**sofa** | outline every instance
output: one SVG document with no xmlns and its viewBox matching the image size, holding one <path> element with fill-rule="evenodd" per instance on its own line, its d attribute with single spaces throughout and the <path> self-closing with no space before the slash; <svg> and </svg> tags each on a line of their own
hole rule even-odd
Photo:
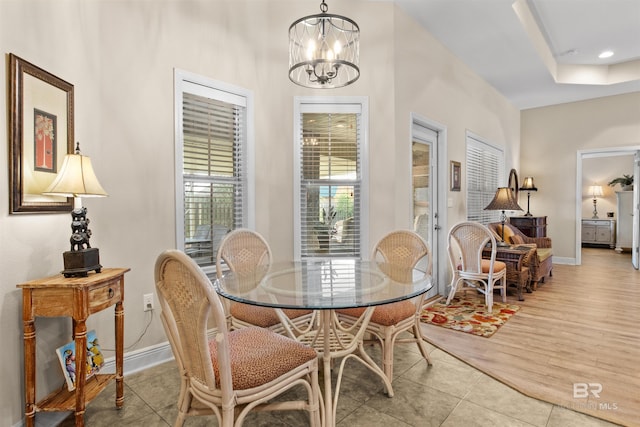
<svg viewBox="0 0 640 427">
<path fill-rule="evenodd" d="M 531 286 L 535 291 L 538 283 L 544 283 L 546 276 L 551 277 L 553 267 L 552 260 L 553 256 L 552 247 L 552 240 L 548 237 L 528 237 L 516 227 L 508 223 L 505 223 L 504 237 L 504 241 L 510 244 L 535 247 L 537 256 L 529 260 L 529 268 L 531 279 Z M 489 229 L 493 231 L 497 240 L 502 240 L 502 223 L 489 223 Z"/>
</svg>

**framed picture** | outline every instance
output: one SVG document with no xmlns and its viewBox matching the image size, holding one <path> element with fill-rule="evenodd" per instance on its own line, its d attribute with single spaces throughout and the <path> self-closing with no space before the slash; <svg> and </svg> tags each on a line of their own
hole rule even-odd
<svg viewBox="0 0 640 427">
<path fill-rule="evenodd" d="M 74 88 L 71 84 L 10 53 L 9 58 L 10 72 L 10 213 L 71 212 L 73 203 L 72 198 L 42 195 L 56 177 L 66 154 L 73 153 L 74 129 Z"/>
<path fill-rule="evenodd" d="M 461 191 L 461 163 L 456 161 L 450 161 L 450 191 Z"/>
</svg>

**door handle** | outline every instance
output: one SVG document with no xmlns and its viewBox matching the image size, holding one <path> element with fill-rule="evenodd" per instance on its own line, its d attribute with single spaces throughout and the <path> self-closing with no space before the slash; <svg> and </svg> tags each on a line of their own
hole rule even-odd
<svg viewBox="0 0 640 427">
<path fill-rule="evenodd" d="M 436 224 L 435 226 L 434 224 L 434 230 L 440 230 L 442 227 Z"/>
</svg>

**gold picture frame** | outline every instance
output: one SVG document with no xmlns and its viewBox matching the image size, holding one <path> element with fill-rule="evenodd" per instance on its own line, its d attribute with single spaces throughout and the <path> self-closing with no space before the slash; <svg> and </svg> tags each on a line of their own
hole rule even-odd
<svg viewBox="0 0 640 427">
<path fill-rule="evenodd" d="M 461 191 L 461 163 L 456 161 L 450 161 L 450 191 Z"/>
<path fill-rule="evenodd" d="M 13 54 L 9 54 L 10 86 L 10 214 L 58 212 L 71 212 L 73 205 L 73 199 L 69 197 L 47 196 L 41 194 L 53 182 L 66 154 L 73 154 L 74 128 L 74 89 L 73 85 L 20 58 Z"/>
</svg>

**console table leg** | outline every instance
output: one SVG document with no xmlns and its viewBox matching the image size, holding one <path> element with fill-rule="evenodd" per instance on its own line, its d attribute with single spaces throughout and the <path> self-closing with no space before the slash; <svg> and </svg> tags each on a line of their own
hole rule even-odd
<svg viewBox="0 0 640 427">
<path fill-rule="evenodd" d="M 115 304 L 115 325 L 116 347 L 116 399 L 115 404 L 118 409 L 122 408 L 124 403 L 123 370 L 123 354 L 124 316 L 124 311 L 122 301 Z"/>
<path fill-rule="evenodd" d="M 24 336 L 25 380 L 25 425 L 28 427 L 33 427 L 35 424 L 35 342 L 35 324 L 33 318 L 32 319 L 24 321 Z"/>
<path fill-rule="evenodd" d="M 86 367 L 87 353 L 87 337 L 86 324 L 84 319 L 78 320 L 74 319 L 74 336 L 76 352 L 76 367 L 75 414 L 75 423 L 76 427 L 84 427 L 85 400 Z"/>
</svg>

